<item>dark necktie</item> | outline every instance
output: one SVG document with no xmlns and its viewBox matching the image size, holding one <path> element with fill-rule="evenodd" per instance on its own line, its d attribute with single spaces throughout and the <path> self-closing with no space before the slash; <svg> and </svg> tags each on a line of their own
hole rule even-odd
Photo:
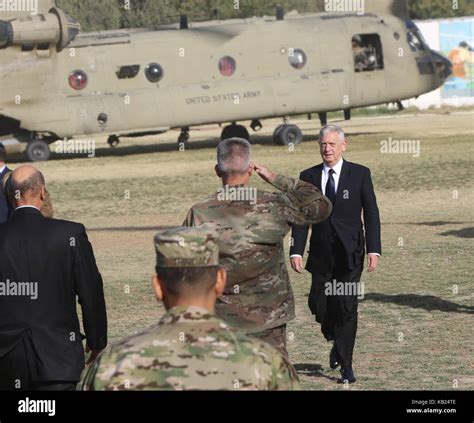
<svg viewBox="0 0 474 423">
<path fill-rule="evenodd" d="M 330 200 L 333 205 L 335 204 L 336 196 L 335 182 L 333 176 L 334 172 L 335 173 L 333 169 L 330 169 L 328 178 L 325 190 L 325 196 Z"/>
</svg>

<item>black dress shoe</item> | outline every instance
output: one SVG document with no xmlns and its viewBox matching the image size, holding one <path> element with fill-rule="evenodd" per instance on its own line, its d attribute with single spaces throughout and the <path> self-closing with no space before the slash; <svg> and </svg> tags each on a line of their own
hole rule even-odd
<svg viewBox="0 0 474 423">
<path fill-rule="evenodd" d="M 340 371 L 341 373 L 341 377 L 338 381 L 338 383 L 348 383 L 350 384 L 356 382 L 356 380 L 352 367 L 342 367 Z"/>
<path fill-rule="evenodd" d="M 331 369 L 336 369 L 341 364 L 340 361 L 339 355 L 337 351 L 336 345 L 334 344 L 331 350 L 329 358 L 329 364 Z"/>
</svg>

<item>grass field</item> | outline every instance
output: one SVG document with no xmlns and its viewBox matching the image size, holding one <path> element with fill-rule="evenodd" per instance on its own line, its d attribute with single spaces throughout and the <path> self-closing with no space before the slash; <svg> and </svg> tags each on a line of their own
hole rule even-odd
<svg viewBox="0 0 474 423">
<path fill-rule="evenodd" d="M 384 253 L 377 273 L 369 275 L 364 272 L 365 297 L 360 306 L 358 334 L 354 362 L 358 382 L 349 388 L 335 384 L 338 372 L 328 369 L 329 344 L 323 338 L 306 305 L 311 275 L 291 273 L 298 317 L 289 324 L 289 351 L 305 389 L 339 390 L 343 389 L 416 390 L 474 389 L 474 302 L 473 259 L 474 249 L 473 114 L 466 113 L 458 115 L 430 115 L 371 118 L 342 122 L 351 143 L 346 159 L 371 167 L 381 213 Z M 219 181 L 213 174 L 218 131 L 211 127 L 192 133 L 192 140 L 185 152 L 177 151 L 174 132 L 154 139 L 125 141 L 123 146 L 113 151 L 101 143 L 94 159 L 79 158 L 50 161 L 39 166 L 48 180 L 57 217 L 84 222 L 87 227 L 104 280 L 109 319 L 110 340 L 115 340 L 134 333 L 156 322 L 164 312 L 151 294 L 150 281 L 154 266 L 153 235 L 159 227 L 180 225 L 189 207 L 219 186 Z M 297 176 L 301 170 L 319 163 L 320 159 L 315 141 L 316 121 L 299 122 L 306 135 L 305 141 L 293 151 L 272 145 L 271 132 L 277 121 L 267 123 L 268 130 L 254 137 L 254 160 L 282 173 Z M 380 143 L 390 138 L 420 140 L 421 152 L 419 158 L 406 154 L 380 154 Z"/>
</svg>

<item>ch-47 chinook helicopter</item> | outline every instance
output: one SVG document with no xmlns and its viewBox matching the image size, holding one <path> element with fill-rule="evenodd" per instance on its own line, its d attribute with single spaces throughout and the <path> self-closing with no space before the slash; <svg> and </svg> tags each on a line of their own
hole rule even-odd
<svg viewBox="0 0 474 423">
<path fill-rule="evenodd" d="M 308 15 L 284 14 L 280 7 L 274 17 L 191 23 L 183 15 L 179 24 L 153 30 L 119 30 L 80 34 L 80 25 L 49 0 L 40 0 L 39 14 L 0 12 L 0 138 L 4 144 L 26 142 L 26 158 L 31 161 L 47 160 L 50 156 L 49 144 L 61 139 L 106 136 L 111 147 L 117 145 L 120 138 L 162 133 L 171 129 L 181 129 L 178 142 L 188 142 L 190 127 L 208 124 L 229 124 L 222 130 L 222 138 L 237 136 L 249 139 L 248 129 L 237 122 L 250 121 L 252 130 L 260 130 L 264 118 L 283 117 L 283 124 L 274 130 L 274 141 L 280 144 L 299 143 L 302 139 L 301 129 L 289 122 L 289 116 L 318 113 L 322 124 L 326 124 L 327 112 L 342 110 L 348 120 L 352 108 L 395 102 L 418 96 L 441 86 L 451 72 L 451 64 L 445 57 L 429 48 L 417 28 L 397 1 L 379 0 L 366 1 L 365 13 L 349 12 L 322 13 Z"/>
</svg>

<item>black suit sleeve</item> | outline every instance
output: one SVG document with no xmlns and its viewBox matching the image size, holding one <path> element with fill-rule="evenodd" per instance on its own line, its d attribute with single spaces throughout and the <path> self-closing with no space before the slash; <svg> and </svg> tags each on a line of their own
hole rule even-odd
<svg viewBox="0 0 474 423">
<path fill-rule="evenodd" d="M 74 251 L 74 267 L 75 289 L 82 309 L 83 319 L 83 324 L 86 336 L 88 346 L 93 350 L 102 350 L 107 344 L 107 320 L 102 278 L 97 267 L 92 247 L 88 239 L 84 226 L 80 225 L 79 233 L 74 241 L 75 245 L 72 247 Z"/>
<path fill-rule="evenodd" d="M 365 232 L 367 253 L 382 253 L 381 248 L 381 227 L 378 207 L 371 177 L 370 169 L 367 169 L 364 178 L 362 186 L 362 202 Z"/>
<path fill-rule="evenodd" d="M 301 255 L 303 258 L 308 235 L 310 225 L 300 225 L 292 224 L 292 231 L 291 240 L 290 255 Z M 310 183 L 312 183 L 309 174 L 305 171 L 300 174 L 300 180 Z"/>
</svg>

